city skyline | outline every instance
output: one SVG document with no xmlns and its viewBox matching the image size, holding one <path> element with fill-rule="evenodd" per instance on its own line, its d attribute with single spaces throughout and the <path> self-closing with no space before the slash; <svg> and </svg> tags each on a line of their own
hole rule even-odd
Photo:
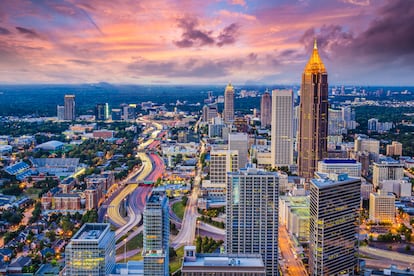
<svg viewBox="0 0 414 276">
<path fill-rule="evenodd" d="M 0 4 L 0 48 L 2 76 L 0 82 L 8 84 L 29 83 L 85 83 L 105 81 L 115 83 L 152 84 L 192 84 L 225 83 L 230 80 L 235 84 L 293 84 L 298 82 L 314 38 L 318 38 L 321 54 L 329 71 L 331 83 L 371 85 L 411 85 L 413 49 L 412 45 L 411 18 L 414 12 L 414 4 L 409 1 L 371 1 L 367 0 L 309 1 L 280 1 L 276 4 L 264 1 L 235 0 L 194 2 L 188 1 L 173 2 L 165 0 L 147 2 L 123 1 L 100 2 L 99 1 L 5 1 Z"/>
</svg>

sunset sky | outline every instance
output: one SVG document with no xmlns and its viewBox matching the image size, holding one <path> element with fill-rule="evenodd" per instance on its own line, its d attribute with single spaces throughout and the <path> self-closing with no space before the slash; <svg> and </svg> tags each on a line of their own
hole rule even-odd
<svg viewBox="0 0 414 276">
<path fill-rule="evenodd" d="M 219 84 L 231 81 L 237 84 L 253 83 L 274 84 L 298 84 L 313 45 L 313 38 L 317 38 L 321 56 L 328 71 L 330 84 L 393 85 L 414 85 L 414 0 L 265 0 L 261 1 L 251 0 L 171 1 L 163 0 L 0 0 L 0 84 L 38 83 L 92 83 L 96 82 L 154 84 Z"/>
</svg>

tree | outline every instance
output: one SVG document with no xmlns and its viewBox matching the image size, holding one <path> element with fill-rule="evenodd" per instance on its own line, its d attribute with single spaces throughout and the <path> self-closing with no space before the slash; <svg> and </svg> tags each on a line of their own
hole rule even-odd
<svg viewBox="0 0 414 276">
<path fill-rule="evenodd" d="M 178 256 L 177 255 L 177 254 L 173 247 L 169 247 L 169 257 L 170 259 Z"/>
</svg>

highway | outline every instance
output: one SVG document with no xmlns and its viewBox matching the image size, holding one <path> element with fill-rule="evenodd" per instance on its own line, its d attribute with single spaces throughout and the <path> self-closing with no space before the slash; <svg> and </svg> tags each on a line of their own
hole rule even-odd
<svg viewBox="0 0 414 276">
<path fill-rule="evenodd" d="M 397 265 L 400 269 L 404 269 L 409 268 L 414 269 L 414 256 L 386 250 L 379 249 L 367 246 L 361 246 L 359 249 L 359 253 L 370 258 L 363 258 L 367 261 L 367 265 L 374 265 L 383 264 L 379 267 L 385 268 L 389 268 L 391 264 Z M 374 257 L 376 260 L 369 259 Z"/>
<path fill-rule="evenodd" d="M 279 228 L 279 235 L 278 240 L 280 252 L 284 260 L 284 264 L 280 265 L 283 273 L 283 275 L 291 275 L 293 276 L 308 275 L 306 270 L 302 262 L 299 258 L 295 258 L 295 256 L 293 252 L 294 248 L 291 241 L 288 233 L 285 227 L 282 224 Z"/>
</svg>

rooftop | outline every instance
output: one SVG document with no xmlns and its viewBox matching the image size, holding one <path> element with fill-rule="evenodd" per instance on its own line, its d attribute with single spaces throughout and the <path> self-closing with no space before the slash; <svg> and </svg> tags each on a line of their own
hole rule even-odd
<svg viewBox="0 0 414 276">
<path fill-rule="evenodd" d="M 344 173 L 340 174 L 327 174 L 319 172 L 314 173 L 319 177 L 311 180 L 311 184 L 312 183 L 319 188 L 322 188 L 334 185 L 340 183 L 345 182 L 359 180 L 360 182 L 360 178 L 353 177 L 349 177 L 348 174 Z"/>
<path fill-rule="evenodd" d="M 72 240 L 99 240 L 106 232 L 110 231 L 110 224 L 106 223 L 87 223 L 83 225 L 83 227 L 73 236 Z"/>
</svg>

